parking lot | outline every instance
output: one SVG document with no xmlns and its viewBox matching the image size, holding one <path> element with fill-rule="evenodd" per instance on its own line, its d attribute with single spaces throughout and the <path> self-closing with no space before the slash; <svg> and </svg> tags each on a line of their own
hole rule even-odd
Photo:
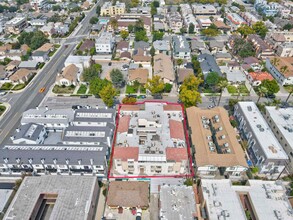
<svg viewBox="0 0 293 220">
<path fill-rule="evenodd" d="M 129 64 L 129 62 L 127 61 L 97 61 L 95 62 L 101 65 L 102 65 L 102 70 L 101 77 L 102 79 L 106 78 L 106 79 L 110 80 L 110 73 L 112 69 L 117 69 L 121 70 L 121 67 L 125 64 Z M 127 75 L 128 71 L 121 71 L 124 76 L 124 79 L 127 80 Z M 108 64 L 111 63 L 110 65 Z"/>
</svg>

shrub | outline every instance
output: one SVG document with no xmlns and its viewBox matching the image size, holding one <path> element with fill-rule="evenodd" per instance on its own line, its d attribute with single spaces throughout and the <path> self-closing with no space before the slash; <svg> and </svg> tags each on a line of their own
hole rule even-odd
<svg viewBox="0 0 293 220">
<path fill-rule="evenodd" d="M 172 84 L 166 83 L 165 86 L 164 90 L 166 93 L 170 93 L 172 89 Z"/>
</svg>

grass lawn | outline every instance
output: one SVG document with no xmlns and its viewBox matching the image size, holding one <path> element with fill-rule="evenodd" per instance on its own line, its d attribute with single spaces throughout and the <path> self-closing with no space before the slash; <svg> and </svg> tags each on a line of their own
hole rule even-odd
<svg viewBox="0 0 293 220">
<path fill-rule="evenodd" d="M 0 116 L 3 114 L 6 109 L 6 107 L 2 105 L 0 105 Z"/>
<path fill-rule="evenodd" d="M 54 50 L 49 53 L 49 57 L 52 57 L 57 50 L 57 48 L 54 49 Z"/>
<path fill-rule="evenodd" d="M 25 88 L 26 85 L 24 84 L 19 84 L 15 85 L 12 89 L 13 90 L 20 90 L 24 88 Z"/>
<path fill-rule="evenodd" d="M 3 90 L 8 90 L 12 89 L 13 85 L 14 84 L 10 83 L 6 82 L 8 83 L 4 83 L 0 89 Z"/>
<path fill-rule="evenodd" d="M 87 86 L 83 84 L 82 83 L 79 89 L 78 88 L 77 94 L 85 94 L 87 90 Z"/>
<path fill-rule="evenodd" d="M 290 92 L 290 89 L 293 88 L 293 86 L 291 85 L 286 85 L 288 86 L 283 86 L 286 91 L 289 92 Z"/>
<path fill-rule="evenodd" d="M 73 92 L 75 88 L 74 86 L 67 86 L 69 87 L 55 85 L 52 91 L 53 93 L 58 94 L 69 94 L 73 93 Z"/>
<path fill-rule="evenodd" d="M 239 85 L 240 93 L 249 93 L 249 91 L 245 85 Z"/>
<path fill-rule="evenodd" d="M 232 85 L 228 85 L 227 88 L 228 92 L 231 94 L 232 93 L 233 94 L 238 92 L 236 87 Z"/>
<path fill-rule="evenodd" d="M 214 93 L 213 89 L 209 88 L 203 88 L 202 92 L 205 93 Z"/>
<path fill-rule="evenodd" d="M 126 93 L 128 94 L 137 93 L 138 89 L 133 86 L 129 85 L 127 85 L 126 88 Z"/>
</svg>

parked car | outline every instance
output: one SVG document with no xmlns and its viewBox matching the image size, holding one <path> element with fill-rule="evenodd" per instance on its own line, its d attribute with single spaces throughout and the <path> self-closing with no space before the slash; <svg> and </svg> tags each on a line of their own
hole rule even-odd
<svg viewBox="0 0 293 220">
<path fill-rule="evenodd" d="M 45 91 L 45 87 L 42 87 L 39 91 L 39 93 L 43 93 Z"/>
<path fill-rule="evenodd" d="M 111 66 L 112 64 L 112 62 L 110 62 L 109 61 L 108 66 Z"/>
<path fill-rule="evenodd" d="M 127 71 L 129 67 L 129 65 L 125 64 L 121 67 L 121 71 Z"/>
<path fill-rule="evenodd" d="M 82 108 L 82 106 L 80 105 L 73 105 L 72 108 L 74 110 Z"/>
<path fill-rule="evenodd" d="M 129 98 L 137 98 L 137 95 L 130 94 L 126 96 Z"/>
<path fill-rule="evenodd" d="M 266 94 L 265 97 L 268 98 L 273 99 L 277 97 L 273 94 Z"/>
<path fill-rule="evenodd" d="M 161 94 L 157 94 L 152 96 L 154 97 L 152 98 L 157 99 L 163 99 L 162 95 Z"/>
<path fill-rule="evenodd" d="M 140 95 L 136 98 L 141 99 L 145 99 L 146 97 L 146 95 Z"/>
<path fill-rule="evenodd" d="M 88 95 L 81 95 L 80 98 L 88 98 Z"/>
</svg>

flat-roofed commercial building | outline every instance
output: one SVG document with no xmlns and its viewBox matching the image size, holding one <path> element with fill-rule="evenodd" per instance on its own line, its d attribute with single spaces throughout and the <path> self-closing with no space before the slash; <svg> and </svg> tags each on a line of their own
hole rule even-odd
<svg viewBox="0 0 293 220">
<path fill-rule="evenodd" d="M 199 198 L 204 219 L 228 219 L 247 220 L 247 215 L 251 215 L 251 219 L 265 219 L 270 220 L 277 219 L 279 220 L 284 219 L 288 220 L 293 218 L 293 211 L 286 194 L 286 189 L 281 181 L 248 180 L 247 185 L 233 185 L 230 180 L 226 179 L 220 180 L 216 180 L 202 179 L 198 191 Z"/>
<path fill-rule="evenodd" d="M 186 109 L 189 128 L 189 132 L 191 137 L 192 145 L 195 151 L 194 157 L 198 175 L 204 178 L 212 178 L 218 175 L 224 175 L 230 178 L 239 179 L 246 170 L 248 166 L 245 159 L 245 154 L 237 140 L 235 131 L 230 123 L 227 112 L 224 108 L 220 107 L 214 108 L 210 110 L 201 109 L 196 107 L 191 107 Z"/>
<path fill-rule="evenodd" d="M 42 176 L 40 177 L 25 177 L 6 213 L 4 219 L 18 220 L 41 219 L 52 219 L 65 220 L 69 219 L 82 220 L 90 220 L 94 218 L 95 214 L 95 208 L 97 203 L 99 191 L 99 186 L 96 177 L 74 176 Z"/>
<path fill-rule="evenodd" d="M 265 174 L 267 178 L 271 179 L 275 179 L 279 177 L 282 173 L 285 168 L 288 158 L 286 153 L 274 135 L 268 124 L 264 118 L 254 102 L 238 102 L 234 108 L 234 115 L 238 122 L 240 131 L 242 138 L 248 141 L 248 146 L 247 151 L 250 158 L 253 163 L 259 170 L 259 174 Z"/>
<path fill-rule="evenodd" d="M 274 106 L 266 106 L 265 109 L 266 109 L 265 116 L 267 121 L 279 142 L 280 143 L 287 154 L 289 158 L 288 162 L 286 165 L 286 169 L 291 173 L 293 173 L 293 108 L 277 108 Z"/>
<path fill-rule="evenodd" d="M 136 105 L 121 105 L 119 108 L 119 116 L 118 127 L 116 130 L 116 138 L 113 151 L 112 166 L 110 177 L 121 177 L 125 176 L 129 177 L 142 176 L 184 176 L 190 174 L 188 150 L 188 145 L 185 138 L 184 117 L 181 105 L 176 103 L 154 102 L 146 102 Z"/>
</svg>

